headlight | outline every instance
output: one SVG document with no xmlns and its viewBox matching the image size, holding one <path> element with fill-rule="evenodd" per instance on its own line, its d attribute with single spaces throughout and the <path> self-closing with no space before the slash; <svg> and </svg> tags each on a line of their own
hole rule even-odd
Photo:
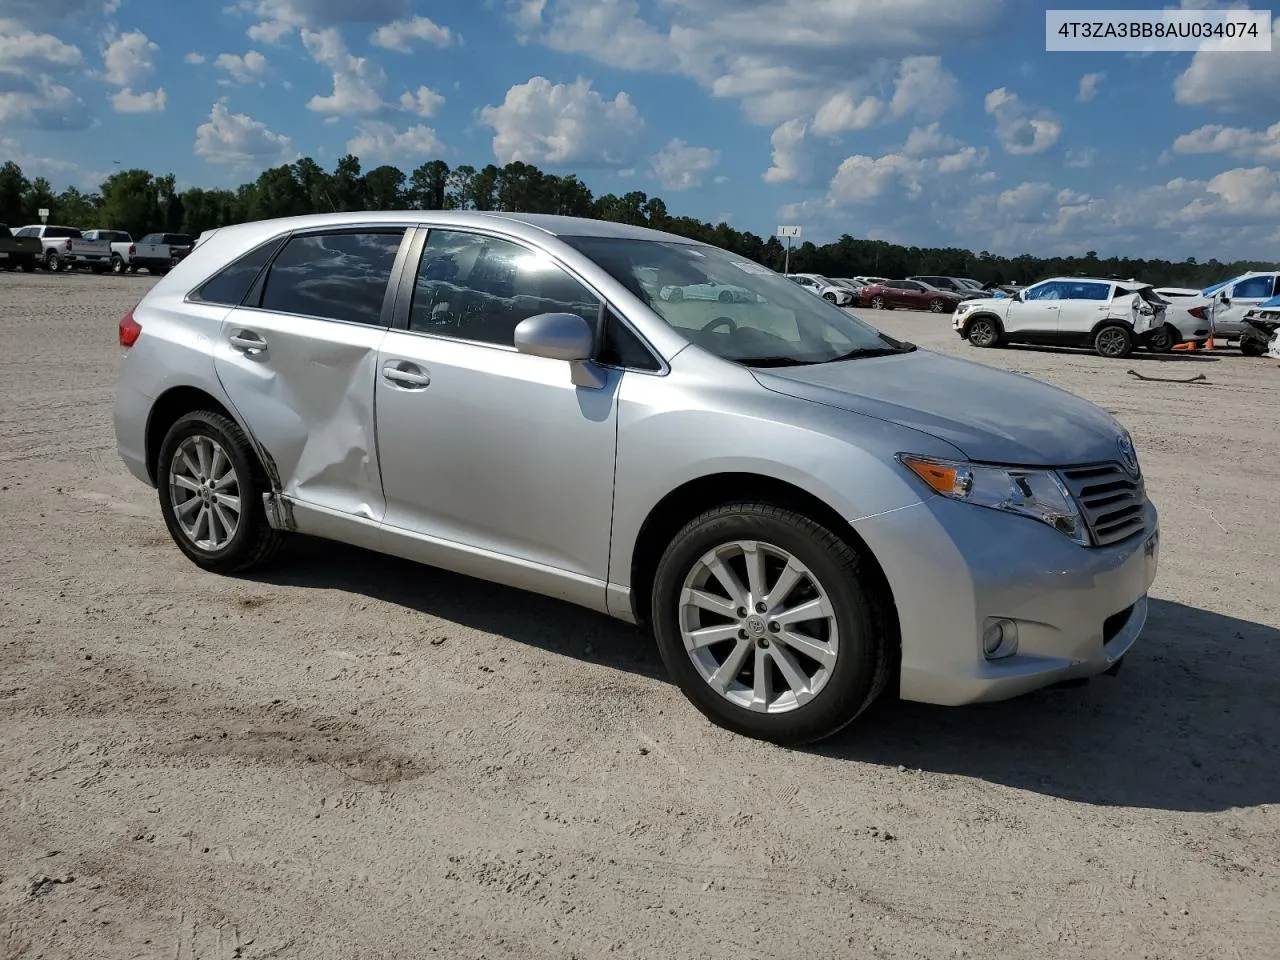
<svg viewBox="0 0 1280 960">
<path fill-rule="evenodd" d="M 955 311 L 957 314 L 966 312 L 970 309 L 972 305 L 971 303 L 962 301 L 956 305 Z"/>
<path fill-rule="evenodd" d="M 898 460 L 934 491 L 955 500 L 1020 515 L 1048 524 L 1082 546 L 1089 545 L 1089 536 L 1078 507 L 1060 478 L 1052 471 L 1018 467 L 1004 467 L 938 460 L 902 454 Z"/>
</svg>

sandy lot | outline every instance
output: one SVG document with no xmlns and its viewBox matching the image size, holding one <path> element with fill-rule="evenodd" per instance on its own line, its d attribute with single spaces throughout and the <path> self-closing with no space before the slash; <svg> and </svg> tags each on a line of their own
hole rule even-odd
<svg viewBox="0 0 1280 960">
<path fill-rule="evenodd" d="M 0 958 L 545 958 L 1035 957 L 1251 958 L 1275 955 L 1280 932 L 1280 520 L 1275 507 L 1280 372 L 1275 361 L 1223 355 L 1109 362 L 1085 353 L 971 350 L 951 334 L 946 317 L 864 313 L 900 337 L 1051 380 L 1106 406 L 1133 430 L 1165 528 L 1149 631 L 1118 677 L 984 708 L 949 710 L 888 702 L 819 751 L 788 751 L 737 738 L 708 725 L 666 680 L 651 645 L 632 629 L 567 606 L 343 547 L 297 542 L 271 571 L 249 580 L 201 574 L 169 542 L 154 497 L 116 461 L 110 417 L 117 319 L 149 286 L 147 278 L 0 274 L 0 897 Z M 1153 376 L 1208 376 L 1203 386 L 1138 382 L 1127 369 Z"/>
</svg>

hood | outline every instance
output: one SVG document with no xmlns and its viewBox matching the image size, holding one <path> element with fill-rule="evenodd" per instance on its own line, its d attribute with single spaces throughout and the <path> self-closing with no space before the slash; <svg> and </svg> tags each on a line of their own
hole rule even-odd
<svg viewBox="0 0 1280 960">
<path fill-rule="evenodd" d="M 778 393 L 823 404 L 914 429 L 950 443 L 972 461 L 1035 466 L 1061 466 L 1113 460 L 1118 457 L 1118 439 L 1124 429 L 1103 409 L 1066 391 L 1022 375 L 918 349 L 908 354 L 802 366 L 751 370 L 762 386 Z"/>
</svg>

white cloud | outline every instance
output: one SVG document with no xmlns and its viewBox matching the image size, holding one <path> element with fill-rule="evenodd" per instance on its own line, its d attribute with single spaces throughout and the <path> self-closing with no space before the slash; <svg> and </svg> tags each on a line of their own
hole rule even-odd
<svg viewBox="0 0 1280 960">
<path fill-rule="evenodd" d="M 807 125 L 803 119 L 793 119 L 779 125 L 771 134 L 772 164 L 762 177 L 765 181 L 771 183 L 797 182 L 802 183 L 808 180 L 811 174 L 812 161 L 805 143 Z"/>
<path fill-rule="evenodd" d="M 375 159 L 386 161 L 405 158 L 424 159 L 443 152 L 445 148 L 432 128 L 422 125 L 415 125 L 399 132 L 390 124 L 378 121 L 370 121 L 359 125 L 357 135 L 347 143 L 348 152 L 357 156 L 362 160 Z"/>
<path fill-rule="evenodd" d="M 884 105 L 878 97 L 870 95 L 860 95 L 851 90 L 842 90 L 835 93 L 818 108 L 815 114 L 812 126 L 813 133 L 823 136 L 833 136 L 838 134 L 867 128 L 879 119 Z"/>
<path fill-rule="evenodd" d="M 264 167 L 289 161 L 293 155 L 292 144 L 289 137 L 272 132 L 265 124 L 246 115 L 230 113 L 224 98 L 213 105 L 208 121 L 197 128 L 194 148 L 197 155 L 212 163 Z"/>
<path fill-rule="evenodd" d="M 398 20 L 380 27 L 371 35 L 370 42 L 377 46 L 396 52 L 408 54 L 413 51 L 414 40 L 440 47 L 447 47 L 456 40 L 450 28 L 440 26 L 425 16 L 416 16 L 408 20 Z"/>
<path fill-rule="evenodd" d="M 1280 105 L 1280 17 L 1273 22 L 1272 51 L 1240 54 L 1208 49 L 1195 53 L 1188 67 L 1174 82 L 1175 99 L 1180 105 L 1209 106 L 1229 111 L 1246 107 L 1252 108 Z"/>
<path fill-rule="evenodd" d="M 876 158 L 864 155 L 850 156 L 843 161 L 830 182 L 825 202 L 826 206 L 837 208 L 874 200 L 885 196 L 892 190 L 912 199 L 920 199 L 929 183 L 939 178 L 973 169 L 986 161 L 986 151 L 970 146 L 960 146 L 952 151 L 929 157 L 909 156 L 902 152 L 892 153 Z"/>
<path fill-rule="evenodd" d="M 679 139 L 673 139 L 651 160 L 651 169 L 664 190 L 676 192 L 701 187 L 709 173 L 720 163 L 721 151 L 709 148 L 691 146 Z"/>
<path fill-rule="evenodd" d="M 231 80 L 241 84 L 254 83 L 262 84 L 267 71 L 267 60 L 264 54 L 255 50 L 250 50 L 243 55 L 224 53 L 219 55 L 214 62 L 217 67 L 227 72 Z"/>
<path fill-rule="evenodd" d="M 43 177 L 47 179 L 57 187 L 66 184 L 82 189 L 96 189 L 108 174 L 104 171 L 90 171 L 76 163 L 60 159 L 40 156 L 27 153 L 20 142 L 9 138 L 0 138 L 0 155 L 16 163 L 28 178 Z"/>
<path fill-rule="evenodd" d="M 190 52 L 185 55 L 184 60 L 187 64 L 194 65 L 199 65 L 206 62 L 206 58 L 204 55 L 197 52 Z"/>
<path fill-rule="evenodd" d="M 899 66 L 894 93 L 889 105 L 889 114 L 896 119 L 911 114 L 925 121 L 940 118 L 955 104 L 959 95 L 958 80 L 942 66 L 941 58 L 937 56 L 906 57 Z"/>
<path fill-rule="evenodd" d="M 832 91 L 851 88 L 866 80 L 890 90 L 902 58 L 925 58 L 909 68 L 902 79 L 898 110 L 928 120 L 940 115 L 928 96 L 931 77 L 944 85 L 935 90 L 940 105 L 950 94 L 949 75 L 935 67 L 936 56 L 966 40 L 985 37 L 1007 10 L 1009 0 L 896 0 L 769 0 L 686 0 L 642 5 L 635 0 L 506 0 L 521 35 L 560 51 L 582 54 L 617 68 L 684 74 L 717 96 L 738 99 L 751 121 L 771 125 L 814 113 L 832 98 Z"/>
<path fill-rule="evenodd" d="M 989 92 L 985 99 L 985 111 L 996 119 L 996 134 L 1005 152 L 1012 155 L 1027 155 L 1041 153 L 1053 147 L 1059 139 L 1061 128 L 1057 120 L 1047 111 L 1035 111 L 1027 105 L 1015 94 L 1002 87 Z"/>
<path fill-rule="evenodd" d="M 433 116 L 445 102 L 445 97 L 439 93 L 425 86 L 420 86 L 416 92 L 405 91 L 400 97 L 399 102 L 401 109 L 408 112 L 412 112 L 421 117 L 426 118 Z"/>
<path fill-rule="evenodd" d="M 1097 96 L 1099 84 L 1105 77 L 1105 73 L 1087 73 L 1080 78 L 1076 100 L 1081 103 L 1091 102 Z"/>
<path fill-rule="evenodd" d="M 52 130 L 84 129 L 90 125 L 91 119 L 83 100 L 70 89 L 42 75 L 33 79 L 20 72 L 0 71 L 0 130 L 7 126 L 21 126 Z"/>
<path fill-rule="evenodd" d="M 480 121 L 494 130 L 493 151 L 499 163 L 518 161 L 536 164 L 626 167 L 634 157 L 644 122 L 628 95 L 621 91 L 610 101 L 593 90 L 589 80 L 580 78 L 571 84 L 553 84 L 545 77 L 535 76 L 525 83 L 511 86 L 501 106 L 487 106 L 479 111 Z"/>
<path fill-rule="evenodd" d="M 159 88 L 155 91 L 134 93 L 131 88 L 126 87 L 110 96 L 114 112 L 127 114 L 140 113 L 163 112 L 167 104 L 167 96 L 163 88 Z"/>
<path fill-rule="evenodd" d="M 304 46 L 314 60 L 331 71 L 333 76 L 333 93 L 327 96 L 315 95 L 307 104 L 307 108 L 315 112 L 337 116 L 370 116 L 381 112 L 385 107 L 381 93 L 386 81 L 385 73 L 378 64 L 366 58 L 353 56 L 348 51 L 340 33 L 335 27 L 319 31 L 302 30 L 301 35 Z"/>
<path fill-rule="evenodd" d="M 154 71 L 154 59 L 160 48 L 141 31 L 133 31 L 114 37 L 106 48 L 103 55 L 106 80 L 117 87 L 134 87 L 145 83 Z"/>
<path fill-rule="evenodd" d="M 911 130 L 901 152 L 910 157 L 924 156 L 956 150 L 964 146 L 963 142 L 942 132 L 940 123 L 936 121 L 924 127 L 918 127 Z"/>
<path fill-rule="evenodd" d="M 1264 130 L 1254 130 L 1245 128 L 1216 125 L 1207 125 L 1180 136 L 1173 142 L 1172 151 L 1177 154 L 1211 154 L 1224 153 L 1243 159 L 1264 162 L 1280 161 L 1280 122 Z"/>
<path fill-rule="evenodd" d="M 37 33 L 21 29 L 18 25 L 0 20 L 0 69 L 33 70 L 48 72 L 69 70 L 79 66 L 84 58 L 79 47 L 64 42 L 49 33 Z"/>
<path fill-rule="evenodd" d="M 1072 148 L 1067 150 L 1064 159 L 1064 166 L 1069 168 L 1082 169 L 1094 166 L 1097 158 L 1097 149 L 1090 147 L 1083 148 Z"/>
<path fill-rule="evenodd" d="M 254 15 L 258 21 L 246 31 L 250 38 L 259 43 L 276 43 L 297 29 L 323 29 L 349 23 L 365 23 L 384 24 L 406 17 L 409 12 L 409 0 L 240 0 L 237 7 Z"/>
</svg>

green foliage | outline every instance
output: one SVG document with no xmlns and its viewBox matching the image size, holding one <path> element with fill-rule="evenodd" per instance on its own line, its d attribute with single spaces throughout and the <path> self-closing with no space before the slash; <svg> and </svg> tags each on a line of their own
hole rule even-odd
<svg viewBox="0 0 1280 960">
<path fill-rule="evenodd" d="M 117 171 L 101 185 L 101 194 L 84 194 L 72 187 L 58 194 L 44 178 L 28 179 L 14 161 L 0 163 L 0 221 L 16 226 L 37 221 L 37 209 L 50 208 L 50 222 L 128 230 L 136 237 L 157 230 L 194 234 L 231 223 L 323 212 L 413 208 L 547 213 L 596 218 L 659 229 L 720 246 L 775 269 L 783 269 L 785 249 L 776 237 L 763 238 L 722 223 L 713 225 L 690 217 L 672 216 L 663 200 L 640 191 L 596 197 L 576 175 L 552 175 L 519 160 L 502 167 L 461 165 L 452 169 L 442 160 L 427 160 L 409 174 L 387 164 L 364 172 L 358 157 L 347 155 L 329 173 L 309 157 L 264 171 L 254 180 L 233 190 L 192 187 L 179 192 L 172 175 L 157 176 L 143 169 Z M 1100 256 L 1091 249 L 1076 257 L 1039 258 L 1026 254 L 1010 258 L 955 248 L 908 247 L 846 235 L 821 247 L 808 241 L 792 249 L 791 270 L 843 277 L 862 275 L 902 277 L 914 274 L 970 277 L 983 281 L 1030 283 L 1047 276 L 1081 274 L 1138 278 L 1155 284 L 1201 287 L 1251 269 L 1273 269 L 1276 264 L 1188 259 L 1179 263 Z"/>
</svg>

